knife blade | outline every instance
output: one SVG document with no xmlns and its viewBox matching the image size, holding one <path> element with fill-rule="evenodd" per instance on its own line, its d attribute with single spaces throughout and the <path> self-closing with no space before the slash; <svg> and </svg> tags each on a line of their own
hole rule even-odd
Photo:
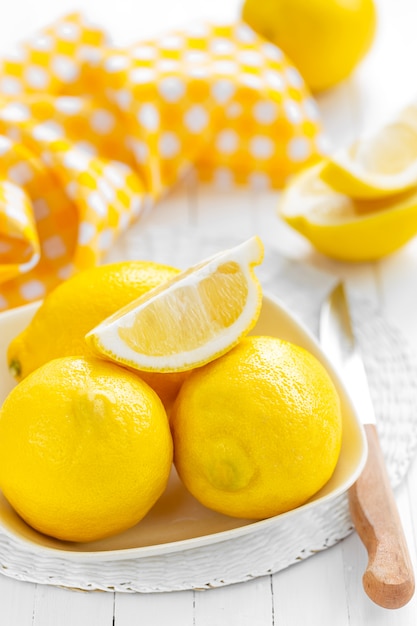
<svg viewBox="0 0 417 626">
<path fill-rule="evenodd" d="M 383 607 L 392 609 L 404 606 L 413 596 L 415 587 L 413 570 L 406 540 L 386 467 L 377 432 L 375 416 L 366 373 L 361 354 L 352 329 L 348 304 L 343 284 L 339 282 L 322 305 L 320 317 L 320 339 L 323 349 L 335 367 L 351 398 L 357 413 L 364 426 L 368 447 L 368 456 L 363 472 L 348 492 L 350 514 L 356 530 L 368 553 L 368 562 L 363 577 L 364 590 L 375 603 Z"/>
</svg>

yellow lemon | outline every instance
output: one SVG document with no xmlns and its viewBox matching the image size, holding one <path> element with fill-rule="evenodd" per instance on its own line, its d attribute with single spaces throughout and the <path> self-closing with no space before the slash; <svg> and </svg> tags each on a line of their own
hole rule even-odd
<svg viewBox="0 0 417 626">
<path fill-rule="evenodd" d="M 98 266 L 77 274 L 61 284 L 46 297 L 28 327 L 10 342 L 7 357 L 10 371 L 17 380 L 21 380 L 39 366 L 55 358 L 72 355 L 92 356 L 93 352 L 84 340 L 85 334 L 110 315 L 139 296 L 177 275 L 180 271 L 172 267 L 148 261 L 127 261 Z M 143 377 L 160 395 L 165 404 L 169 404 L 175 396 L 184 377 L 169 375 L 150 375 L 144 372 Z"/>
<path fill-rule="evenodd" d="M 282 49 L 298 69 L 312 91 L 317 92 L 331 87 L 348 77 L 367 52 L 373 40 L 376 28 L 376 12 L 373 0 L 245 0 L 242 11 L 242 17 L 253 29 Z"/>
<path fill-rule="evenodd" d="M 278 208 L 278 213 L 281 218 L 310 241 L 317 250 L 328 256 L 338 260 L 353 262 L 373 261 L 395 252 L 417 234 L 417 188 L 396 195 L 366 200 L 355 199 L 338 192 L 323 181 L 321 175 L 327 161 L 323 161 L 294 178 L 282 194 Z"/>
<path fill-rule="evenodd" d="M 358 139 L 346 148 L 341 149 L 329 158 L 324 167 L 321 175 L 324 180 L 337 191 L 355 198 L 377 198 L 397 194 L 417 186 L 417 105 L 410 105 L 391 121 L 383 125 L 369 136 Z"/>
<path fill-rule="evenodd" d="M 87 334 L 86 339 L 97 352 L 117 362 L 143 371 L 179 372 L 189 370 L 223 354 L 239 341 L 255 324 L 260 312 L 262 297 L 261 287 L 254 273 L 254 266 L 262 262 L 263 254 L 263 245 L 258 237 L 253 237 L 236 247 L 223 251 L 187 270 L 123 308 Z"/>
<path fill-rule="evenodd" d="M 97 540 L 126 530 L 142 519 L 165 490 L 172 463 L 172 440 L 165 410 L 156 393 L 134 373 L 100 359 L 77 357 L 65 357 L 50 362 L 36 370 L 12 390 L 0 410 L 0 486 L 5 496 L 17 513 L 31 526 L 41 532 L 62 540 L 82 542 Z"/>
<path fill-rule="evenodd" d="M 342 428 L 339 397 L 327 372 L 317 359 L 304 349 L 276 338 L 251 336 L 245 338 L 227 354 L 192 372 L 179 393 L 171 417 L 171 427 L 174 443 L 174 462 L 179 475 L 189 491 L 205 506 L 227 515 L 252 519 L 261 519 L 287 511 L 304 503 L 328 481 L 334 470 L 340 453 Z"/>
</svg>

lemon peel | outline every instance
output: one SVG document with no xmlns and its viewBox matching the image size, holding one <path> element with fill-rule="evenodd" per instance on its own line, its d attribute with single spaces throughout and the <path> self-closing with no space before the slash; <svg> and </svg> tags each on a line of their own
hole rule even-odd
<svg viewBox="0 0 417 626">
<path fill-rule="evenodd" d="M 339 192 L 355 198 L 376 198 L 401 193 L 417 185 L 417 107 L 411 105 L 401 113 L 398 118 L 389 123 L 382 126 L 371 135 L 357 140 L 348 147 L 338 151 L 329 158 L 321 174 L 322 179 Z"/>
<path fill-rule="evenodd" d="M 247 336 L 225 355 L 193 371 L 183 385 L 172 410 L 170 421 L 174 444 L 174 464 L 183 483 L 196 499 L 209 508 L 230 516 L 251 519 L 260 519 L 279 514 L 301 505 L 324 485 L 333 473 L 340 453 L 342 430 L 340 401 L 330 376 L 320 362 L 310 353 L 304 349 L 281 339 L 265 336 Z"/>
<path fill-rule="evenodd" d="M 149 261 L 132 260 L 111 263 L 94 267 L 78 273 L 65 281 L 48 294 L 25 329 L 10 341 L 7 352 L 9 372 L 19 382 L 33 371 L 52 359 L 72 355 L 93 356 L 93 352 L 88 346 L 84 339 L 86 333 L 114 312 L 144 293 L 179 274 L 179 269 Z M 184 379 L 184 375 L 176 374 L 171 375 L 151 374 L 142 372 L 141 376 L 158 394 L 167 408 L 172 403 Z"/>
<path fill-rule="evenodd" d="M 376 29 L 376 10 L 374 0 L 297 0 L 245 0 L 242 10 L 242 17 L 254 30 L 279 47 L 289 57 L 301 74 L 309 88 L 315 93 L 332 87 L 348 77 L 368 51 L 373 41 Z"/>
<path fill-rule="evenodd" d="M 31 526 L 40 532 L 65 541 L 89 542 L 117 534 L 137 524 L 153 506 L 165 490 L 172 466 L 173 446 L 166 412 L 158 396 L 137 374 L 102 359 L 87 357 L 64 357 L 50 361 L 30 374 L 11 391 L 0 410 L 0 484 L 2 492 L 16 512 Z"/>
<path fill-rule="evenodd" d="M 58 286 L 46 296 L 28 326 L 9 342 L 7 357 L 10 373 L 19 381 L 36 369 L 52 359 L 72 355 L 92 355 L 84 341 L 85 334 L 110 314 L 149 290 L 178 274 L 179 270 L 172 267 L 148 261 L 123 261 L 94 267 L 75 274 Z"/>
</svg>

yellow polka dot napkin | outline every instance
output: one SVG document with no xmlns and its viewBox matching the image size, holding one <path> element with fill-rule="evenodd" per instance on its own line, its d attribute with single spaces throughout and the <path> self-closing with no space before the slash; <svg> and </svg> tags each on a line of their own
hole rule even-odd
<svg viewBox="0 0 417 626">
<path fill-rule="evenodd" d="M 17 306 L 43 297 L 53 287 L 77 271 L 98 263 L 119 233 L 139 217 L 144 206 L 154 202 L 188 170 L 193 167 L 202 181 L 282 187 L 289 176 L 317 156 L 320 127 L 315 104 L 299 74 L 277 47 L 260 39 L 244 22 L 222 25 L 200 23 L 123 49 L 111 47 L 104 33 L 78 14 L 72 14 L 39 33 L 0 62 L 0 310 Z"/>
</svg>

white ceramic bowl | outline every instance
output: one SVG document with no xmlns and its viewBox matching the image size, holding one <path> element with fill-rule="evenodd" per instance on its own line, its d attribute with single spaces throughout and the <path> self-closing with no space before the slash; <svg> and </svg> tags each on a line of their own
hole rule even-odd
<svg viewBox="0 0 417 626">
<path fill-rule="evenodd" d="M 364 433 L 345 388 L 315 339 L 291 314 L 282 304 L 269 295 L 264 295 L 262 310 L 253 334 L 273 335 L 293 342 L 309 350 L 325 365 L 336 385 L 341 399 L 343 420 L 342 451 L 335 471 L 329 482 L 306 504 L 292 511 L 258 522 L 234 519 L 209 511 L 187 493 L 173 471 L 166 493 L 144 520 L 131 530 L 111 538 L 86 544 L 65 543 L 45 536 L 30 528 L 12 509 L 0 493 L 0 566 L 5 574 L 18 579 L 85 589 L 150 592 L 213 587 L 239 582 L 280 570 L 336 543 L 352 531 L 348 509 L 346 491 L 362 471 L 367 451 Z M 9 341 L 27 325 L 38 305 L 34 304 L 0 314 L 0 404 L 14 384 L 7 370 L 6 352 Z"/>
</svg>

